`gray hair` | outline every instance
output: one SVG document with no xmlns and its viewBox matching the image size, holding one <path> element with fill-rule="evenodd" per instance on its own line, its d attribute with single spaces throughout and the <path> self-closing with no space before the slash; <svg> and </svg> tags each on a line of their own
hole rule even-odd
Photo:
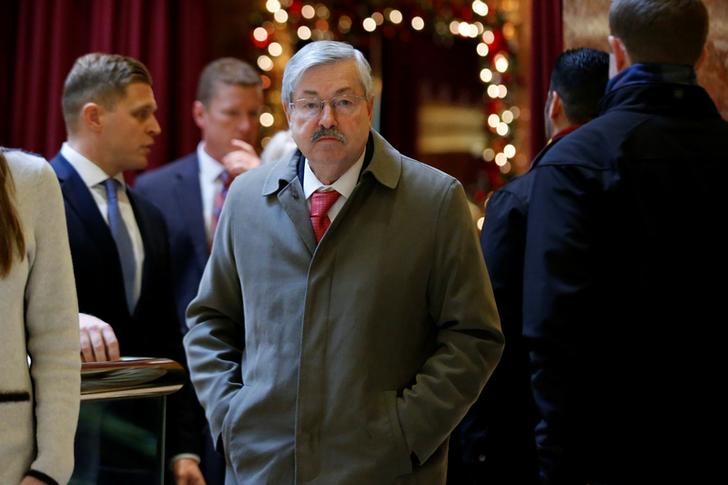
<svg viewBox="0 0 728 485">
<path fill-rule="evenodd" d="M 335 41 L 314 41 L 301 48 L 288 62 L 284 71 L 282 83 L 282 100 L 284 104 L 291 102 L 294 91 L 302 76 L 308 69 L 321 65 L 334 63 L 346 60 L 355 60 L 366 99 L 371 99 L 373 88 L 371 69 L 370 65 L 361 52 L 347 43 Z"/>
</svg>

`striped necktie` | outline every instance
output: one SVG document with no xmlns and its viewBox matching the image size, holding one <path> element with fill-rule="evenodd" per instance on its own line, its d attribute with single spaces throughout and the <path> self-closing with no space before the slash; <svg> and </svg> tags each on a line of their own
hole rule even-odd
<svg viewBox="0 0 728 485">
<path fill-rule="evenodd" d="M 230 185 L 233 179 L 228 172 L 223 170 L 218 177 L 221 183 L 220 188 L 215 194 L 213 201 L 212 215 L 210 231 L 210 243 L 214 236 L 219 220 L 227 193 Z"/>
<path fill-rule="evenodd" d="M 128 230 L 121 215 L 118 203 L 117 191 L 120 185 L 118 181 L 112 178 L 103 181 L 106 189 L 108 212 L 108 223 L 113 237 L 115 241 L 123 275 L 127 304 L 131 314 L 136 304 L 134 290 L 136 265 L 132 243 Z"/>
<path fill-rule="evenodd" d="M 330 209 L 339 197 L 340 193 L 334 190 L 329 191 L 316 191 L 311 196 L 311 200 L 310 217 L 317 243 L 321 240 L 331 223 L 328 213 Z"/>
</svg>

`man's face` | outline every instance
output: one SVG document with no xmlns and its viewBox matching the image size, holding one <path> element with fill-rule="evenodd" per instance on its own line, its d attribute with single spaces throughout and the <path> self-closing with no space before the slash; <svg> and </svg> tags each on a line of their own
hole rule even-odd
<svg viewBox="0 0 728 485">
<path fill-rule="evenodd" d="M 355 103 L 351 110 L 335 110 L 328 101 L 321 112 L 314 116 L 306 116 L 304 112 L 290 107 L 287 102 L 284 106 L 293 138 L 301 151 L 308 159 L 315 173 L 317 168 L 326 166 L 329 173 L 333 172 L 340 176 L 354 164 L 365 150 L 371 123 L 373 101 L 364 99 L 364 91 L 354 60 L 347 60 L 334 63 L 316 66 L 306 71 L 293 91 L 293 101 L 304 99 L 315 102 L 322 100 L 330 101 L 332 97 L 343 96 Z"/>
<path fill-rule="evenodd" d="M 249 86 L 231 85 L 218 82 L 215 86 L 213 95 L 206 105 L 196 100 L 193 108 L 195 121 L 202 131 L 202 138 L 205 143 L 205 151 L 216 160 L 221 161 L 226 154 L 238 148 L 231 144 L 231 140 L 236 139 L 242 140 L 252 145 L 256 144 L 259 126 L 259 118 L 263 105 L 263 97 L 262 88 L 258 86 Z"/>
<path fill-rule="evenodd" d="M 151 86 L 145 83 L 137 82 L 127 86 L 125 96 L 117 102 L 112 110 L 102 109 L 101 116 L 103 123 L 102 141 L 103 145 L 105 170 L 116 173 L 128 170 L 139 170 L 145 168 L 148 163 L 148 157 L 154 142 L 154 137 L 161 133 L 161 128 L 155 116 L 157 106 Z"/>
</svg>

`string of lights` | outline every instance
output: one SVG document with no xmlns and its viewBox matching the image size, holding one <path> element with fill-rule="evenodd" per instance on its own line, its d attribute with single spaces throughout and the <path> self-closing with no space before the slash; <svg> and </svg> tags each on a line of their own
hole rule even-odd
<svg viewBox="0 0 728 485">
<path fill-rule="evenodd" d="M 482 0 L 466 1 L 406 1 L 390 2 L 371 0 L 363 4 L 333 0 L 310 3 L 299 0 L 264 0 L 252 19 L 254 27 L 250 39 L 259 51 L 256 62 L 262 72 L 268 107 L 259 120 L 264 128 L 276 129 L 286 125 L 280 106 L 280 92 L 275 86 L 279 86 L 285 64 L 291 55 L 296 43 L 324 39 L 342 40 L 357 46 L 369 36 L 382 35 L 389 36 L 412 32 L 431 32 L 435 41 L 457 37 L 473 40 L 474 57 L 480 65 L 479 77 L 483 85 L 482 108 L 485 114 L 484 129 L 486 144 L 482 151 L 483 161 L 496 163 L 501 173 L 506 175 L 512 171 L 512 162 L 517 154 L 514 132 L 520 112 L 514 101 L 512 85 L 515 81 L 514 69 L 517 63 L 516 28 L 496 6 L 492 7 Z M 396 8 L 385 4 L 397 4 Z"/>
</svg>

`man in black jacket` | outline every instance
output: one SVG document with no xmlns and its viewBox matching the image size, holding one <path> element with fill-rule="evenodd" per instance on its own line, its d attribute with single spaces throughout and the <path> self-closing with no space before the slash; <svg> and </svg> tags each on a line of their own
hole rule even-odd
<svg viewBox="0 0 728 485">
<path fill-rule="evenodd" d="M 610 77 L 600 116 L 563 139 L 546 154 L 534 170 L 527 225 L 523 296 L 524 334 L 530 349 L 531 378 L 539 419 L 535 430 L 541 481 L 546 484 L 707 483 L 726 472 L 715 472 L 722 460 L 720 449 L 708 445 L 724 438 L 718 423 L 724 420 L 725 406 L 717 390 L 726 373 L 725 358 L 721 358 L 723 294 L 713 282 L 723 280 L 728 243 L 718 227 L 728 212 L 723 186 L 728 176 L 728 126 L 705 91 L 697 85 L 694 67 L 701 56 L 708 31 L 708 13 L 700 0 L 613 0 L 610 10 Z"/>
<path fill-rule="evenodd" d="M 530 170 L 491 195 L 486 206 L 486 215 L 481 236 L 481 246 L 495 294 L 503 331 L 507 341 L 502 358 L 488 386 L 452 435 L 448 479 L 451 485 L 474 485 L 484 483 L 495 485 L 533 485 L 538 481 L 534 433 L 535 411 L 529 383 L 528 356 L 522 337 L 521 309 L 522 305 L 523 265 L 528 197 L 533 178 L 533 171 L 541 158 L 565 136 L 596 116 L 608 78 L 609 57 L 605 52 L 586 48 L 568 50 L 559 55 L 554 64 L 544 111 L 545 128 L 550 141 L 534 160 Z"/>
</svg>

